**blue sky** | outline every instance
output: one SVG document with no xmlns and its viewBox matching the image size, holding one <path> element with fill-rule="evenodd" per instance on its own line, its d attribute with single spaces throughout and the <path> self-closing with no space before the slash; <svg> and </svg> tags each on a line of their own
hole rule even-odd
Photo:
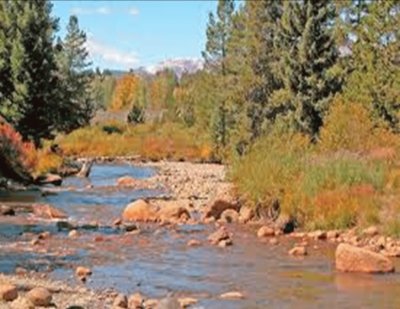
<svg viewBox="0 0 400 309">
<path fill-rule="evenodd" d="M 121 69 L 127 69 L 142 66 L 149 66 L 168 59 L 185 58 L 200 58 L 205 42 L 205 31 L 209 12 L 216 9 L 216 1 L 89 1 L 53 1 L 53 15 L 60 18 L 60 34 L 63 38 L 65 31 L 65 27 L 71 14 L 77 14 L 81 28 L 88 34 L 88 48 L 95 66 L 102 68 Z"/>
</svg>

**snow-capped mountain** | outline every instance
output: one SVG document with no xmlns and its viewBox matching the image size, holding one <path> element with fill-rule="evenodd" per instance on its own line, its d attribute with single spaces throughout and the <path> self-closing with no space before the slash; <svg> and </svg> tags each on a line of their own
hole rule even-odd
<svg viewBox="0 0 400 309">
<path fill-rule="evenodd" d="M 149 73 L 154 74 L 167 68 L 173 70 L 178 77 L 181 77 L 183 73 L 193 73 L 203 68 L 203 60 L 198 58 L 180 58 L 178 59 L 171 59 L 163 61 L 157 64 L 146 67 L 146 69 Z"/>
</svg>

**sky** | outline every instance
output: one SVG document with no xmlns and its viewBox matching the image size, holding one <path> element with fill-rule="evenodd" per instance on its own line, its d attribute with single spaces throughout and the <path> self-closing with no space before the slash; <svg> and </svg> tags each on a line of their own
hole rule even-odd
<svg viewBox="0 0 400 309">
<path fill-rule="evenodd" d="M 80 26 L 87 34 L 87 45 L 94 67 L 123 70 L 140 67 L 147 67 L 169 59 L 190 58 L 200 58 L 205 45 L 205 33 L 209 11 L 215 11 L 217 3 L 212 0 L 204 0 L 192 1 L 186 0 L 176 1 L 72 1 L 53 0 L 53 15 L 60 18 L 60 30 L 59 35 L 63 38 L 70 14 L 77 15 Z"/>
</svg>

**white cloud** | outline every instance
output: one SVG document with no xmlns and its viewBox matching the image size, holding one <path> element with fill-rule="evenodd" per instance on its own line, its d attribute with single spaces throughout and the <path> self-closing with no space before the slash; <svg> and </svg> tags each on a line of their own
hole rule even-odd
<svg viewBox="0 0 400 309">
<path fill-rule="evenodd" d="M 133 7 L 131 7 L 128 12 L 129 14 L 135 16 L 139 15 L 139 10 L 137 8 Z"/>
<path fill-rule="evenodd" d="M 107 15 L 111 14 L 111 9 L 107 7 L 103 6 L 101 7 L 99 7 L 91 9 L 89 8 L 75 7 L 70 10 L 70 13 L 76 15 L 91 15 L 96 14 L 103 15 Z"/>
<path fill-rule="evenodd" d="M 128 52 L 119 50 L 113 47 L 106 45 L 95 40 L 89 37 L 86 43 L 87 50 L 92 58 L 97 58 L 105 62 L 109 67 L 116 66 L 127 69 L 131 68 L 136 65 L 137 65 L 139 61 L 136 53 L 132 51 Z"/>
</svg>

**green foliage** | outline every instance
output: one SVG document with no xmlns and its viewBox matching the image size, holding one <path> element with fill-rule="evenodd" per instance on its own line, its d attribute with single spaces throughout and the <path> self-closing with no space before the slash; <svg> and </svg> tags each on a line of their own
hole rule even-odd
<svg viewBox="0 0 400 309">
<path fill-rule="evenodd" d="M 128 115 L 128 123 L 134 124 L 143 123 L 144 123 L 144 109 L 139 106 L 135 104 L 130 111 Z"/>
<path fill-rule="evenodd" d="M 7 37 L 10 42 L 9 53 L 11 69 L 11 78 L 12 86 L 9 92 L 9 103 L 5 103 L 6 107 L 12 105 L 12 112 L 6 115 L 24 137 L 34 140 L 38 145 L 41 138 L 51 136 L 55 128 L 54 120 L 57 109 L 59 82 L 56 74 L 57 70 L 53 46 L 54 33 L 57 29 L 57 20 L 50 16 L 52 4 L 48 1 L 10 1 L 5 5 L 7 17 L 12 21 Z"/>
<path fill-rule="evenodd" d="M 335 9 L 333 1 L 319 0 L 315 1 L 287 1 L 285 4 L 276 42 L 282 58 L 280 66 L 281 74 L 285 86 L 291 97 L 284 112 L 290 111 L 299 129 L 303 132 L 315 137 L 323 123 L 323 118 L 328 108 L 332 95 L 339 90 L 341 86 L 339 78 L 330 72 L 336 63 L 338 55 L 331 25 L 335 17 Z"/>
<path fill-rule="evenodd" d="M 67 33 L 64 39 L 60 44 L 61 51 L 58 52 L 59 71 L 61 78 L 62 100 L 59 104 L 58 108 L 59 118 L 57 122 L 57 130 L 65 132 L 69 132 L 75 129 L 88 124 L 93 115 L 94 109 L 93 98 L 91 89 L 92 75 L 89 71 L 90 62 L 88 62 L 88 52 L 85 47 L 86 41 L 86 34 L 79 28 L 78 19 L 75 15 L 70 17 L 67 27 Z"/>
<path fill-rule="evenodd" d="M 352 53 L 348 56 L 344 66 L 347 66 L 350 72 L 344 92 L 346 98 L 363 104 L 372 110 L 377 121 L 382 120 L 393 129 L 399 132 L 400 126 L 399 118 L 400 106 L 400 67 L 399 63 L 400 35 L 400 3 L 395 0 L 390 0 L 386 1 L 372 1 L 365 4 L 367 12 L 361 15 L 358 20 L 357 26 L 353 28 L 353 34 L 356 38 L 352 48 Z"/>
</svg>

